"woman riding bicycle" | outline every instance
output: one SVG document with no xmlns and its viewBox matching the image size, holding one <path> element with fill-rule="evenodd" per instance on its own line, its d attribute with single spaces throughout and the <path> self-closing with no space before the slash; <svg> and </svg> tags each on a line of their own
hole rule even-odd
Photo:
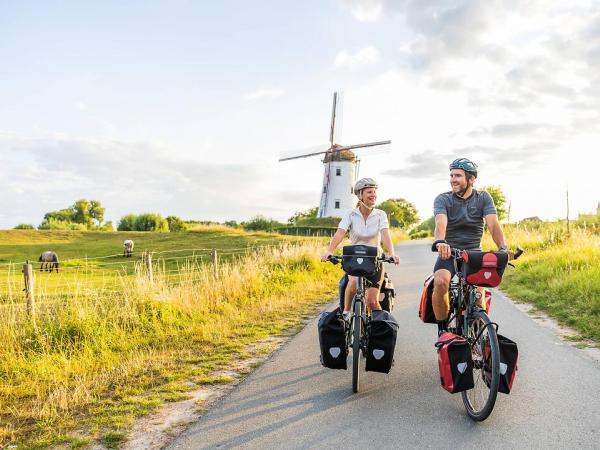
<svg viewBox="0 0 600 450">
<path fill-rule="evenodd" d="M 320 260 L 325 262 L 330 257 L 349 231 L 352 245 L 359 244 L 379 247 L 382 242 L 389 255 L 394 258 L 395 265 L 399 265 L 399 258 L 395 254 L 392 240 L 389 230 L 389 222 L 385 211 L 374 208 L 377 197 L 377 184 L 372 178 L 363 178 L 355 183 L 354 192 L 358 199 L 357 207 L 349 211 L 345 214 L 339 224 L 338 229 L 332 238 L 326 252 Z M 369 310 L 382 310 L 379 301 L 379 294 L 384 274 L 383 264 L 379 271 L 367 278 L 371 284 L 367 291 L 366 298 L 366 303 Z M 349 282 L 345 291 L 344 302 L 344 317 L 347 318 L 350 314 L 352 299 L 356 292 L 356 277 L 349 275 Z"/>
</svg>

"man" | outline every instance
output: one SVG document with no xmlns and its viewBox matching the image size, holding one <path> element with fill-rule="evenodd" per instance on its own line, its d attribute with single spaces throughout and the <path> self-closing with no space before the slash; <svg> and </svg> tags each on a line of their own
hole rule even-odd
<svg viewBox="0 0 600 450">
<path fill-rule="evenodd" d="M 485 191 L 480 192 L 474 189 L 474 184 L 477 177 L 477 165 L 468 159 L 460 158 L 453 161 L 450 165 L 450 182 L 452 191 L 438 195 L 434 202 L 435 230 L 434 234 L 435 240 L 431 249 L 439 251 L 434 270 L 434 288 L 432 298 L 432 304 L 435 316 L 438 323 L 438 333 L 445 331 L 450 308 L 448 291 L 451 279 L 455 274 L 454 263 L 451 257 L 451 248 L 471 250 L 480 250 L 482 236 L 485 222 L 499 251 L 508 251 L 492 197 Z"/>
</svg>

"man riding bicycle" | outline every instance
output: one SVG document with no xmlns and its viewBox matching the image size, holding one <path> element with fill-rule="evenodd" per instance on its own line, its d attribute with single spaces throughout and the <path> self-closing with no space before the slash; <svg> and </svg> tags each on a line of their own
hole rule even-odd
<svg viewBox="0 0 600 450">
<path fill-rule="evenodd" d="M 454 262 L 451 258 L 451 247 L 463 250 L 480 250 L 485 222 L 499 251 L 507 252 L 508 250 L 492 197 L 488 192 L 474 190 L 474 184 L 478 173 L 476 164 L 466 158 L 459 158 L 450 163 L 450 182 L 452 190 L 441 194 L 436 197 L 434 203 L 435 229 L 434 235 L 435 239 L 431 249 L 439 252 L 434 268 L 434 287 L 432 297 L 432 303 L 434 314 L 438 323 L 438 335 L 446 330 L 448 316 L 450 311 L 449 292 L 450 282 L 455 273 Z M 483 307 L 481 303 L 486 296 L 481 291 L 478 302 L 478 306 Z"/>
<path fill-rule="evenodd" d="M 399 258 L 395 254 L 392 240 L 389 230 L 389 222 L 385 211 L 375 208 L 377 196 L 377 183 L 372 178 L 362 178 L 354 185 L 354 192 L 359 200 L 356 208 L 347 212 L 338 225 L 338 229 L 332 238 L 327 250 L 320 260 L 326 262 L 344 238 L 349 230 L 352 245 L 361 244 L 376 247 L 383 243 L 390 256 L 394 258 L 395 265 L 399 263 Z M 381 310 L 379 302 L 379 293 L 384 274 L 384 270 L 382 266 L 379 271 L 367 278 L 372 286 L 367 290 L 366 303 L 370 311 Z M 344 317 L 347 318 L 350 314 L 352 299 L 356 292 L 356 277 L 349 276 L 350 281 L 345 291 L 344 304 Z"/>
</svg>

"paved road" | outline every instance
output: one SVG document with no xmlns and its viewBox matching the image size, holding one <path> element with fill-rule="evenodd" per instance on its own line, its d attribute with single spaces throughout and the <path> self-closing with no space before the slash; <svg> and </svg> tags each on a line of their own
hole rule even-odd
<svg viewBox="0 0 600 450">
<path fill-rule="evenodd" d="M 541 327 L 495 292 L 491 315 L 501 325 L 500 332 L 518 342 L 520 351 L 519 369 L 512 393 L 508 396 L 500 394 L 493 414 L 483 423 L 473 423 L 465 413 L 460 396 L 448 394 L 440 388 L 434 342 L 436 333 L 435 326 L 422 324 L 417 317 L 418 300 L 424 276 L 432 269 L 434 256 L 423 242 L 407 242 L 399 246 L 402 266 L 390 269 L 398 294 L 394 314 L 400 323 L 394 366 L 389 375 L 362 372 L 360 393 L 351 393 L 351 371 L 327 370 L 320 365 L 315 320 L 311 323 L 279 352 L 251 375 L 230 395 L 171 445 L 171 449 L 245 448 L 249 449 L 410 448 L 454 449 L 473 448 L 600 448 L 600 365 L 582 352 L 560 341 L 551 329 Z"/>
</svg>

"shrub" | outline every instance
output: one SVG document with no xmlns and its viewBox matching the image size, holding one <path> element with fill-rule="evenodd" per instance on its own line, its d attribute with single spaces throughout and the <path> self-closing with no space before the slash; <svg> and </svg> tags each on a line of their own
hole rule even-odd
<svg viewBox="0 0 600 450">
<path fill-rule="evenodd" d="M 170 232 L 175 232 L 184 231 L 188 228 L 187 227 L 186 223 L 180 218 L 176 216 L 169 216 L 164 220 L 166 220 L 168 224 L 168 228 Z"/>
<path fill-rule="evenodd" d="M 14 229 L 27 230 L 33 230 L 34 228 L 34 226 L 30 224 L 26 224 L 22 223 L 23 224 L 18 224 L 18 225 L 14 227 Z"/>
<path fill-rule="evenodd" d="M 151 213 L 144 213 L 136 217 L 134 225 L 134 231 L 139 231 L 169 232 L 169 225 L 167 221 L 159 214 Z"/>
<path fill-rule="evenodd" d="M 285 226 L 285 225 L 273 219 L 267 218 L 261 215 L 257 215 L 251 219 L 247 222 L 241 223 L 244 229 L 252 231 L 273 231 L 277 228 Z"/>
<path fill-rule="evenodd" d="M 134 231 L 135 229 L 135 224 L 137 217 L 137 215 L 133 214 L 129 214 L 124 216 L 120 219 L 117 229 L 119 231 Z"/>
<path fill-rule="evenodd" d="M 75 223 L 68 221 L 61 220 L 50 218 L 44 220 L 38 227 L 39 230 L 68 230 L 83 231 L 87 230 L 87 226 L 85 224 Z"/>
</svg>

